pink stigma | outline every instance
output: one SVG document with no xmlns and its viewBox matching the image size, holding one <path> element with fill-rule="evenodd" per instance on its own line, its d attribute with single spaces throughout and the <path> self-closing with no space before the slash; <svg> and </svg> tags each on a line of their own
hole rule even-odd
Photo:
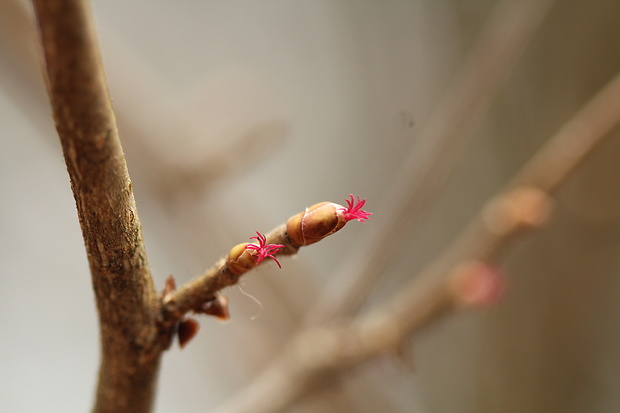
<svg viewBox="0 0 620 413">
<path fill-rule="evenodd" d="M 365 204 L 366 200 L 359 197 L 358 196 L 356 201 L 354 197 L 351 193 L 348 200 L 346 198 L 347 206 L 338 209 L 343 212 L 343 216 L 347 222 L 356 219 L 360 222 L 364 223 L 372 214 L 361 209 Z"/>
<path fill-rule="evenodd" d="M 258 245 L 254 244 L 248 244 L 245 248 L 251 250 L 256 251 L 257 255 L 256 263 L 258 264 L 266 258 L 270 258 L 275 261 L 279 268 L 282 268 L 279 262 L 273 254 L 277 253 L 278 249 L 286 247 L 284 245 L 276 244 L 266 244 L 266 237 L 257 231 L 256 230 L 257 237 L 252 237 L 249 239 L 255 239 L 258 241 Z"/>
</svg>

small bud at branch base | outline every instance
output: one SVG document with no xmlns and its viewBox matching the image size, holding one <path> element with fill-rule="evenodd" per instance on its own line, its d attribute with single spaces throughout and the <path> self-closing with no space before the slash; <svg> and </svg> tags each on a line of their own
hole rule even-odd
<svg viewBox="0 0 620 413">
<path fill-rule="evenodd" d="M 179 323 L 177 333 L 180 348 L 184 348 L 187 343 L 196 335 L 200 327 L 197 321 L 191 318 L 182 319 Z"/>
<path fill-rule="evenodd" d="M 225 296 L 218 294 L 215 298 L 211 300 L 206 302 L 202 304 L 201 312 L 210 315 L 214 316 L 219 319 L 225 321 L 230 318 L 230 314 L 229 309 L 228 300 Z"/>
</svg>

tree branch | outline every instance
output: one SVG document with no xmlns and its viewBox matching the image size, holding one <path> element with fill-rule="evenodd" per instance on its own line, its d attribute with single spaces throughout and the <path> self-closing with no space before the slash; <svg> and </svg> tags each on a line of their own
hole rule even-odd
<svg viewBox="0 0 620 413">
<path fill-rule="evenodd" d="M 90 7 L 86 1 L 76 0 L 57 1 L 33 0 L 42 42 L 49 95 L 75 199 L 88 257 L 100 321 L 101 360 L 95 412 L 148 412 L 151 408 L 159 360 L 160 349 L 155 344 L 158 333 L 156 322 L 158 302 L 148 265 L 130 180 L 120 142 L 103 69 Z"/>
</svg>

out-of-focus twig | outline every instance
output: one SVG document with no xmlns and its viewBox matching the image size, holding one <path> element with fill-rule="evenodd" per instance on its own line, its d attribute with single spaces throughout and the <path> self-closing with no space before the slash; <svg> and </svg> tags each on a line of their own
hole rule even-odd
<svg viewBox="0 0 620 413">
<path fill-rule="evenodd" d="M 124 148 L 131 158 L 132 175 L 147 184 L 149 190 L 163 200 L 175 199 L 175 194 L 184 193 L 202 194 L 211 183 L 224 177 L 234 175 L 258 163 L 279 146 L 288 134 L 288 125 L 280 119 L 266 119 L 249 125 L 238 133 L 238 138 L 204 154 L 200 162 L 190 163 L 183 159 L 173 159 L 170 154 L 157 148 L 153 141 L 170 142 L 178 139 L 179 133 L 195 134 L 204 133 L 209 127 L 196 116 L 188 116 L 178 108 L 174 110 L 165 104 L 171 99 L 162 88 L 163 81 L 145 64 L 141 62 L 136 53 L 120 40 L 108 35 L 107 39 L 112 43 L 107 48 L 112 56 L 107 61 L 123 62 L 123 74 L 112 79 L 115 98 L 116 115 L 122 127 Z M 40 119 L 47 119 L 47 108 L 44 103 L 39 72 L 35 69 L 38 65 L 36 49 L 33 42 L 35 31 L 31 16 L 23 3 L 18 0 L 0 1 L 0 50 L 5 52 L 1 57 L 5 63 L 6 75 L 13 80 L 0 86 L 6 93 L 10 94 L 31 120 L 46 133 L 49 126 Z"/>
<path fill-rule="evenodd" d="M 408 237 L 413 226 L 423 221 L 424 213 L 436 197 L 455 164 L 455 159 L 473 139 L 473 132 L 487 112 L 494 97 L 551 6 L 553 0 L 529 0 L 521 1 L 503 0 L 495 7 L 477 42 L 453 82 L 447 86 L 446 91 L 433 113 L 423 126 L 408 157 L 386 193 L 375 223 L 346 258 L 342 267 L 338 270 L 333 283 L 320 299 L 320 303 L 316 305 L 317 311 L 309 316 L 309 324 L 316 323 L 335 317 L 351 315 L 361 306 L 372 291 L 384 268 L 394 257 L 398 250 L 391 246 Z"/>
<path fill-rule="evenodd" d="M 24 4 L 17 0 L 0 1 L 0 59 L 2 63 L 2 78 L 0 82 L 0 90 L 12 99 L 18 107 L 22 108 L 24 114 L 30 118 L 30 124 L 36 127 L 42 135 L 49 134 L 50 129 L 49 108 L 46 100 L 44 83 L 39 69 L 40 65 L 36 39 L 37 34 L 32 15 L 28 13 Z"/>
<path fill-rule="evenodd" d="M 270 368 L 227 405 L 222 406 L 218 413 L 270 413 L 282 411 L 328 379 L 383 353 L 390 353 L 422 328 L 440 316 L 455 310 L 474 307 L 489 294 L 494 294 L 496 280 L 492 264 L 518 235 L 524 233 L 526 229 L 538 228 L 546 222 L 552 207 L 551 195 L 592 152 L 610 136 L 610 132 L 620 123 L 620 73 L 581 109 L 521 170 L 504 190 L 490 200 L 470 225 L 445 252 L 419 274 L 401 291 L 376 309 L 353 320 L 320 327 L 311 327 L 300 332 Z"/>
</svg>

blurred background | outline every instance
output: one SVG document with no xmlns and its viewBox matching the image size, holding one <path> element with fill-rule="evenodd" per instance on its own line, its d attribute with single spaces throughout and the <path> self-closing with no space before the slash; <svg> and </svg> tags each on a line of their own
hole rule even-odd
<svg viewBox="0 0 620 413">
<path fill-rule="evenodd" d="M 326 200 L 342 203 L 349 192 L 364 197 L 374 217 L 364 225 L 353 223 L 341 232 L 282 261 L 283 270 L 270 263 L 245 277 L 241 284 L 260 304 L 235 287 L 224 292 L 230 298 L 232 319 L 224 323 L 202 316 L 200 334 L 182 351 L 175 345 L 164 357 L 155 411 L 205 412 L 235 395 L 278 355 L 313 303 L 345 273 L 357 248 L 391 212 L 394 187 L 411 162 L 446 163 L 448 174 L 432 181 L 426 207 L 412 209 L 413 221 L 403 220 L 406 236 L 389 239 L 398 255 L 390 260 L 365 307 L 381 303 L 441 253 L 485 203 L 569 117 L 612 77 L 620 66 L 619 2 L 608 0 L 539 2 L 485 0 L 291 1 L 222 1 L 111 0 L 93 2 L 104 60 L 157 288 L 172 273 L 180 284 L 199 274 L 236 244 L 275 227 L 307 206 Z M 509 281 L 508 296 L 494 309 L 447 318 L 413 339 L 409 366 L 388 357 L 358 368 L 327 391 L 311 395 L 290 412 L 611 412 L 620 410 L 620 277 L 620 138 L 617 131 L 559 192 L 553 223 L 510 249 L 503 266 Z M 98 332 L 95 306 L 77 214 L 36 56 L 29 3 L 6 0 L 0 3 L 0 331 L 0 412 L 89 411 L 93 397 L 98 361 Z M 455 93 L 455 81 L 493 18 L 499 28 L 532 27 L 522 46 L 511 46 L 516 57 L 491 63 L 509 68 L 471 124 L 448 149 L 425 157 L 425 125 L 448 125 L 456 120 L 441 110 Z"/>
</svg>

